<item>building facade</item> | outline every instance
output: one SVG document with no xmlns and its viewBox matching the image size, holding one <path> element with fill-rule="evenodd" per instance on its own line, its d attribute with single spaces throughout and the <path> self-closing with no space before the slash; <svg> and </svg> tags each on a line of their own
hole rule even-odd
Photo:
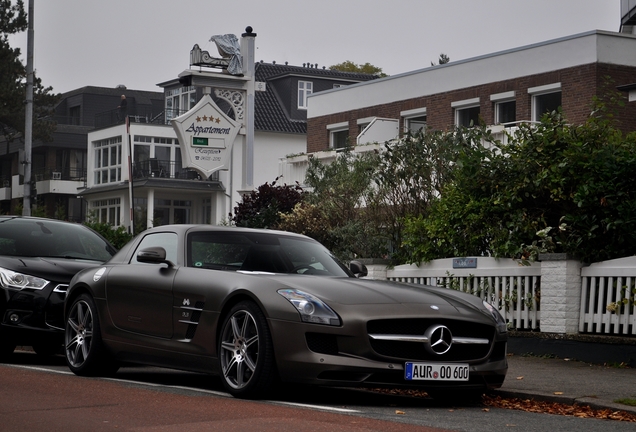
<svg viewBox="0 0 636 432">
<path fill-rule="evenodd" d="M 594 31 L 567 37 L 388 77 L 310 96 L 307 125 L 307 153 L 336 151 L 343 143 L 365 144 L 372 141 L 361 139 L 367 125 L 378 119 L 395 122 L 396 129 L 376 136 L 378 142 L 394 139 L 404 132 L 424 127 L 439 130 L 448 130 L 455 126 L 467 126 L 481 122 L 495 128 L 513 127 L 518 123 L 538 121 L 543 113 L 561 107 L 567 120 L 574 124 L 582 123 L 590 115 L 593 98 L 607 93 L 622 85 L 633 82 L 636 75 L 636 35 L 598 31 Z M 616 113 L 620 126 L 625 131 L 636 131 L 636 106 L 626 105 Z M 287 161 L 287 165 L 303 163 L 297 159 Z"/>
<path fill-rule="evenodd" d="M 39 212 L 47 216 L 79 222 L 86 219 L 86 204 L 77 192 L 86 186 L 89 167 L 87 160 L 87 138 L 89 131 L 115 124 L 123 124 L 124 120 L 118 107 L 121 103 L 121 95 L 127 95 L 127 114 L 135 118 L 149 118 L 162 112 L 164 102 L 163 93 L 157 92 L 130 90 L 122 86 L 115 88 L 105 88 L 88 86 L 64 93 L 55 109 L 54 120 L 58 126 L 48 142 L 34 141 L 32 145 L 32 201 Z M 20 213 L 24 191 L 24 181 L 21 169 L 24 144 L 18 139 L 0 146 L 0 211 L 4 214 L 13 214 Z"/>
<path fill-rule="evenodd" d="M 196 171 L 182 166 L 182 157 L 178 140 L 170 121 L 189 110 L 200 100 L 205 88 L 185 84 L 177 78 L 159 84 L 163 89 L 162 111 L 148 116 L 128 115 L 128 125 L 119 121 L 89 130 L 86 140 L 88 150 L 86 160 L 88 171 L 85 184 L 76 191 L 88 208 L 88 215 L 97 221 L 126 226 L 133 220 L 136 231 L 157 225 L 173 223 L 224 223 L 243 194 L 266 182 L 274 182 L 278 176 L 278 161 L 287 155 L 304 152 L 306 145 L 306 112 L 308 95 L 327 89 L 348 85 L 375 78 L 370 75 L 333 71 L 311 65 L 297 66 L 257 63 L 255 67 L 255 80 L 258 88 L 255 94 L 253 187 L 246 182 L 245 143 L 232 146 L 229 170 L 217 171 L 205 179 Z M 226 116 L 236 120 L 237 113 L 232 97 L 214 96 L 215 102 Z"/>
</svg>

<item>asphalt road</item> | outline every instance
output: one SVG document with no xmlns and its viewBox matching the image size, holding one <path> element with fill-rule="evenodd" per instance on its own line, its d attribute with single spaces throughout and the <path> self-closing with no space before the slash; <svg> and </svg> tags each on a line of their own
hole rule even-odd
<svg viewBox="0 0 636 432">
<path fill-rule="evenodd" d="M 124 367 L 112 378 L 81 378 L 69 373 L 61 356 L 44 360 L 32 353 L 17 352 L 10 364 L 0 364 L 0 430 L 4 432 L 21 431 L 181 431 L 193 432 L 206 430 L 247 431 L 423 431 L 446 430 L 479 431 L 521 430 L 526 431 L 634 431 L 633 423 L 557 416 L 471 406 L 457 407 L 440 405 L 430 400 L 380 395 L 352 390 L 303 387 L 289 392 L 285 397 L 268 401 L 247 401 L 234 399 L 224 392 L 218 379 L 206 375 L 148 367 Z"/>
</svg>

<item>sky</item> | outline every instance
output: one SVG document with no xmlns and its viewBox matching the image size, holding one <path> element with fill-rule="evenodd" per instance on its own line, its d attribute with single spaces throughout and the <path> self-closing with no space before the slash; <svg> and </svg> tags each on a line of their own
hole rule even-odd
<svg viewBox="0 0 636 432">
<path fill-rule="evenodd" d="M 428 67 L 444 52 L 452 62 L 593 30 L 620 31 L 620 0 L 262 0 L 221 1 L 217 0 L 32 0 L 34 7 L 34 68 L 45 86 L 51 86 L 56 94 L 87 86 L 114 87 L 124 84 L 128 89 L 162 91 L 156 84 L 176 78 L 179 73 L 189 68 L 189 53 L 195 43 L 217 57 L 216 46 L 209 40 L 212 35 L 232 33 L 239 37 L 249 25 L 256 34 L 256 61 L 284 63 L 299 66 L 309 63 L 328 67 L 348 60 L 358 64 L 371 63 L 390 76 Z M 21 47 L 25 65 L 27 33 L 9 38 L 12 45 Z"/>
</svg>

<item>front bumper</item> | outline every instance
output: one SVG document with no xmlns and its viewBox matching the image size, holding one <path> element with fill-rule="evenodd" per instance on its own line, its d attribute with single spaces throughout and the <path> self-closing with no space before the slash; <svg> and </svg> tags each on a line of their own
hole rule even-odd
<svg viewBox="0 0 636 432">
<path fill-rule="evenodd" d="M 499 334 L 493 340 L 488 355 L 483 358 L 458 363 L 469 363 L 469 381 L 409 381 L 405 379 L 405 362 L 422 360 L 395 358 L 380 355 L 373 350 L 366 334 L 352 334 L 341 328 L 322 326 L 284 321 L 270 320 L 270 326 L 272 333 L 277 365 L 282 381 L 327 386 L 395 387 L 406 387 L 424 389 L 488 389 L 499 388 L 503 384 L 508 368 L 506 354 L 507 335 Z M 333 335 L 333 339 L 338 341 L 334 344 L 317 344 L 307 337 L 317 331 Z"/>
<path fill-rule="evenodd" d="M 0 322 L 2 337 L 12 341 L 18 345 L 29 345 L 58 337 L 62 339 L 64 326 L 63 311 L 66 285 L 51 282 L 43 290 L 15 290 L 0 288 L 2 299 L 0 306 Z"/>
</svg>

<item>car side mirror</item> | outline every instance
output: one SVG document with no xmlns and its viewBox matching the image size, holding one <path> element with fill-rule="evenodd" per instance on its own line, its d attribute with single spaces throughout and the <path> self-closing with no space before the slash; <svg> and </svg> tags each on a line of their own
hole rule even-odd
<svg viewBox="0 0 636 432">
<path fill-rule="evenodd" d="M 350 270 L 355 276 L 359 278 L 364 277 L 368 275 L 368 271 L 365 265 L 358 261 L 355 260 L 350 262 L 349 266 Z"/>
<path fill-rule="evenodd" d="M 137 254 L 137 261 L 143 263 L 156 264 L 160 264 L 165 263 L 171 266 L 175 265 L 172 262 L 166 259 L 166 250 L 162 247 L 151 247 L 140 250 Z"/>
</svg>

